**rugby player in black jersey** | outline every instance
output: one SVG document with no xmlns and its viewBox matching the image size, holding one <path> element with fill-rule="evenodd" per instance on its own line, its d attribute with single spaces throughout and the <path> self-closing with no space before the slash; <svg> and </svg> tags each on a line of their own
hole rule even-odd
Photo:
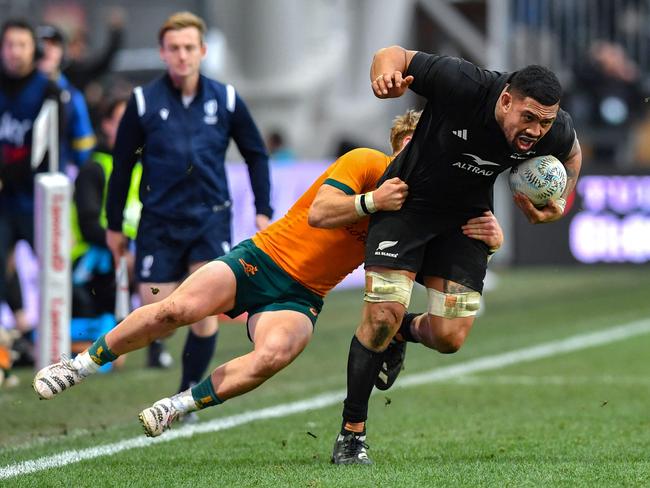
<svg viewBox="0 0 650 488">
<path fill-rule="evenodd" d="M 400 211 L 372 214 L 366 246 L 366 287 L 362 319 L 351 342 L 348 359 L 347 396 L 344 402 L 342 429 L 335 442 L 331 461 L 337 464 L 370 464 L 365 441 L 369 396 L 391 348 L 403 356 L 404 342 L 417 342 L 443 353 L 455 353 L 466 339 L 478 310 L 490 250 L 483 242 L 467 237 L 462 226 L 468 219 L 493 210 L 493 186 L 498 174 L 536 155 L 553 155 L 563 162 L 569 178 L 563 197 L 538 209 L 522 194 L 513 195 L 515 202 L 531 223 L 553 222 L 562 216 L 567 195 L 574 189 L 581 166 L 581 152 L 570 115 L 560 108 L 561 85 L 554 73 L 542 66 L 532 65 L 510 74 L 487 70 L 462 59 L 407 50 L 397 45 L 380 50 L 375 54 L 370 73 L 372 90 L 379 99 L 400 97 L 409 88 L 428 101 L 410 143 L 389 167 L 381 181 L 397 176 L 408 184 L 409 195 Z M 428 313 L 419 316 L 405 315 L 415 277 L 428 288 Z"/>
</svg>

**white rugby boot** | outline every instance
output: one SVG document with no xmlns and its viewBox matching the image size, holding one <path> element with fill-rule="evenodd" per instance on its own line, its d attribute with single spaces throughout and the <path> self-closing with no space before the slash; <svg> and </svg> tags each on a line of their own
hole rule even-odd
<svg viewBox="0 0 650 488">
<path fill-rule="evenodd" d="M 74 362 L 66 355 L 62 355 L 61 360 L 38 371 L 33 380 L 32 387 L 38 395 L 40 399 L 49 400 L 82 381 L 88 376 L 96 371 L 94 367 L 86 368 L 82 366 L 77 366 L 78 362 Z"/>
<path fill-rule="evenodd" d="M 151 437 L 155 437 L 159 436 L 166 430 L 170 428 L 172 423 L 179 418 L 180 412 L 174 406 L 170 398 L 163 398 L 155 403 L 150 407 L 140 412 L 139 419 L 143 427 L 146 436 Z"/>
</svg>

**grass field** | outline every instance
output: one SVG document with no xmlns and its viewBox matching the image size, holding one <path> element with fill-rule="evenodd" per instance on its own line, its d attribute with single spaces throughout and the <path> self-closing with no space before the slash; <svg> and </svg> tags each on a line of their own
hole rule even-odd
<svg viewBox="0 0 650 488">
<path fill-rule="evenodd" d="M 416 345 L 409 345 L 405 370 L 393 389 L 372 396 L 368 432 L 369 453 L 375 464 L 370 467 L 339 467 L 328 464 L 332 444 L 339 427 L 348 344 L 360 313 L 360 291 L 335 292 L 327 301 L 313 341 L 297 361 L 253 393 L 200 413 L 201 422 L 193 426 L 176 428 L 153 441 L 142 436 L 136 413 L 152 402 L 175 391 L 179 375 L 178 366 L 169 371 L 144 370 L 142 353 L 131 354 L 124 371 L 96 377 L 51 402 L 38 401 L 29 386 L 31 371 L 19 371 L 24 385 L 15 390 L 0 390 L 0 487 L 76 486 L 127 487 L 144 486 L 310 486 L 430 486 L 553 486 L 650 486 L 650 272 L 641 266 L 633 268 L 532 269 L 500 272 L 497 289 L 486 294 L 487 306 L 460 353 L 445 356 Z M 250 348 L 242 325 L 224 324 L 215 363 L 246 352 Z M 426 296 L 418 289 L 411 309 L 423 309 Z M 180 333 L 170 341 L 177 358 L 185 334 Z"/>
</svg>

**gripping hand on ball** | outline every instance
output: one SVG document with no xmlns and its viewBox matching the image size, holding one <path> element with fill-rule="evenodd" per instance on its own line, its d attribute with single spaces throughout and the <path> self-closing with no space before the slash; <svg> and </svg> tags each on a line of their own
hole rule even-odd
<svg viewBox="0 0 650 488">
<path fill-rule="evenodd" d="M 515 203 L 521 210 L 524 214 L 529 222 L 533 224 L 548 223 L 558 220 L 562 217 L 564 209 L 561 204 L 553 200 L 549 200 L 544 207 L 539 208 L 535 207 L 528 197 L 523 194 L 518 192 L 513 195 L 513 199 Z"/>
</svg>

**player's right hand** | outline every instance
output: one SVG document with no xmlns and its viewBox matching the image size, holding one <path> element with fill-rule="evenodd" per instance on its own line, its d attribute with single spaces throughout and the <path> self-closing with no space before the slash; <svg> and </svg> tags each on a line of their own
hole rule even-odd
<svg viewBox="0 0 650 488">
<path fill-rule="evenodd" d="M 396 176 L 383 182 L 378 189 L 373 192 L 373 198 L 375 206 L 377 210 L 392 211 L 399 210 L 402 206 L 408 194 L 408 185 Z"/>
<path fill-rule="evenodd" d="M 123 255 L 127 252 L 127 244 L 128 242 L 126 236 L 121 232 L 111 230 L 107 228 L 106 233 L 106 240 L 107 246 L 111 252 L 113 256 L 114 261 L 116 268 L 118 267 L 120 258 Z"/>
<path fill-rule="evenodd" d="M 411 74 L 405 78 L 402 77 L 402 72 L 398 71 L 391 72 L 393 73 L 388 72 L 380 74 L 373 79 L 371 83 L 372 90 L 376 97 L 381 99 L 390 98 L 396 98 L 402 96 L 406 91 L 415 78 Z"/>
<path fill-rule="evenodd" d="M 527 196 L 522 193 L 514 193 L 513 198 L 515 203 L 525 215 L 530 224 L 550 223 L 559 219 L 563 216 L 564 209 L 553 200 L 549 200 L 545 206 L 540 208 L 536 208 Z"/>
</svg>

